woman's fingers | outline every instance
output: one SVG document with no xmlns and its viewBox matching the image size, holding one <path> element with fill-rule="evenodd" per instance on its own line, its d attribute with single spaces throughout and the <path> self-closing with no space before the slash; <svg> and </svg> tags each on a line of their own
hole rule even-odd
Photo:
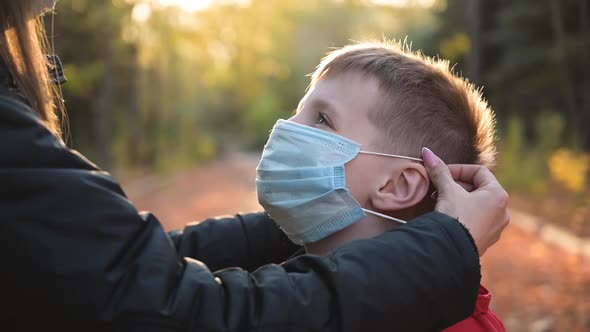
<svg viewBox="0 0 590 332">
<path fill-rule="evenodd" d="M 494 185 L 498 184 L 497 180 L 490 170 L 480 165 L 467 164 L 469 165 L 461 164 L 453 164 L 447 166 L 454 180 L 460 182 L 469 183 L 474 185 L 476 189 L 489 185 Z"/>
<path fill-rule="evenodd" d="M 456 181 L 457 185 L 458 184 L 464 189 L 468 192 L 470 192 L 474 191 L 476 187 L 471 183 L 464 182 L 460 181 Z"/>
<path fill-rule="evenodd" d="M 443 161 L 430 150 L 427 148 L 422 148 L 422 154 L 423 158 L 425 167 L 432 183 L 437 189 L 439 195 L 447 194 L 453 190 L 456 184 L 449 170 Z"/>
<path fill-rule="evenodd" d="M 488 248 L 500 239 L 501 234 L 510 221 L 508 210 L 508 195 L 493 175 L 487 168 L 477 165 L 452 165 L 448 167 L 435 155 L 429 149 L 423 149 L 424 164 L 433 184 L 437 189 L 435 210 L 460 220 L 470 232 L 474 240 L 480 255 L 484 254 Z"/>
</svg>

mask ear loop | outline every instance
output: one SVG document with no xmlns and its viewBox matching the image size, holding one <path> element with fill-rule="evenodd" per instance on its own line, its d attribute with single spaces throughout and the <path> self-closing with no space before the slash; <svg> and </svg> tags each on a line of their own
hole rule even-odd
<svg viewBox="0 0 590 332">
<path fill-rule="evenodd" d="M 57 55 L 55 55 L 55 21 L 56 11 L 55 7 L 50 11 L 51 19 L 50 33 L 45 35 L 47 36 L 46 42 L 48 42 L 45 47 L 50 48 L 48 51 L 51 55 L 48 56 L 48 62 L 52 65 L 58 65 L 53 67 L 52 75 L 57 75 L 57 80 L 51 88 L 54 89 L 56 96 L 55 104 L 59 112 L 59 116 L 62 117 L 62 121 L 60 121 L 62 126 L 64 143 L 71 143 L 71 133 L 69 124 L 67 120 L 67 115 L 64 104 L 62 84 L 67 81 L 63 71 L 63 67 L 61 61 Z"/>
<path fill-rule="evenodd" d="M 360 150 L 359 153 L 371 155 L 383 156 L 409 160 L 414 161 L 423 162 L 423 159 L 412 157 L 400 155 L 390 154 L 380 153 L 376 152 L 364 151 Z"/>
<path fill-rule="evenodd" d="M 51 39 L 49 45 L 50 48 L 49 51 L 50 54 L 46 55 L 48 63 L 51 78 L 53 82 L 58 88 L 61 96 L 63 92 L 60 86 L 68 81 L 64 73 L 63 66 L 60 58 L 55 53 L 55 37 L 54 39 L 55 31 L 55 9 L 52 9 L 51 14 L 51 34 L 47 37 Z"/>
<path fill-rule="evenodd" d="M 393 217 L 380 213 L 366 209 L 363 208 L 362 210 L 367 213 L 371 214 L 387 219 L 397 222 L 401 224 L 406 224 L 407 222 L 407 221 Z"/>
</svg>

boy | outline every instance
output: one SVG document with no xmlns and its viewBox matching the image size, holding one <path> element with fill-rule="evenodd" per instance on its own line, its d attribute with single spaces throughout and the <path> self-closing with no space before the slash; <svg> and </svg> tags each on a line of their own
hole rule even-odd
<svg viewBox="0 0 590 332">
<path fill-rule="evenodd" d="M 298 106 L 296 114 L 288 121 L 279 120 L 273 129 L 257 170 L 257 190 L 260 203 L 285 232 L 293 242 L 303 245 L 307 253 L 326 255 L 336 248 L 354 240 L 377 236 L 419 215 L 433 210 L 435 202 L 431 197 L 433 193 L 426 171 L 419 159 L 422 147 L 430 147 L 448 164 L 480 164 L 491 168 L 495 161 L 494 116 L 480 92 L 449 69 L 448 62 L 426 57 L 399 44 L 389 43 L 363 43 L 348 46 L 330 53 L 320 64 L 312 77 L 310 87 Z M 505 331 L 501 321 L 488 308 L 490 294 L 481 286 L 476 310 L 472 316 L 444 331 Z"/>
</svg>

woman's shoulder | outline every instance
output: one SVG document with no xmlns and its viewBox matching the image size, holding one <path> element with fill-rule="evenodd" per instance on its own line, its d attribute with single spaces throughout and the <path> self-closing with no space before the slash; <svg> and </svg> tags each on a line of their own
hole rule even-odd
<svg viewBox="0 0 590 332">
<path fill-rule="evenodd" d="M 24 102 L 19 96 L 14 94 L 9 91 L 4 89 L 0 89 L 0 111 L 0 118 L 2 127 L 6 127 L 10 125 L 24 125 L 45 127 L 42 122 L 37 113 L 33 111 L 29 105 Z"/>
<path fill-rule="evenodd" d="M 68 148 L 61 139 L 53 133 L 30 107 L 12 96 L 0 93 L 0 168 L 53 168 L 72 169 L 97 170 L 98 168 L 79 153 Z"/>
</svg>

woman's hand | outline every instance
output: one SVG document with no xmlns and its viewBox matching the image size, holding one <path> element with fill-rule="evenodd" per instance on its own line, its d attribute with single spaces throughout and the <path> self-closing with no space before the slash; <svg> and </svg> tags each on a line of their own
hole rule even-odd
<svg viewBox="0 0 590 332">
<path fill-rule="evenodd" d="M 438 195 L 435 210 L 458 219 L 468 229 L 474 240 L 481 257 L 486 250 L 500 239 L 501 234 L 510 221 L 510 216 L 508 212 L 508 194 L 488 169 L 479 165 L 447 165 L 430 150 L 425 147 L 422 152 L 425 166 L 433 185 L 438 189 Z M 474 188 L 469 193 L 463 187 L 456 182 L 464 183 L 464 186 Z"/>
</svg>

